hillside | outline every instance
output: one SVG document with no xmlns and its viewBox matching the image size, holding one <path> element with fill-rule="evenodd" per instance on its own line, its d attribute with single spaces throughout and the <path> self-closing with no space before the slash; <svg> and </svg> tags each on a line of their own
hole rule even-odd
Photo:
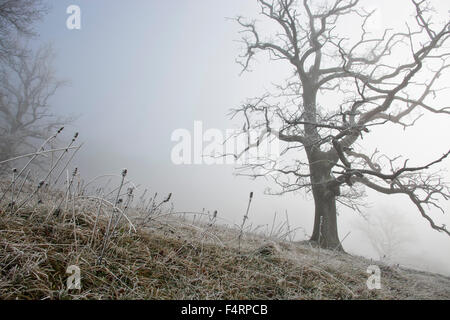
<svg viewBox="0 0 450 320">
<path fill-rule="evenodd" d="M 2 206 L 0 213 L 0 299 L 350 299 L 450 299 L 450 278 L 438 275 L 379 264 L 381 271 L 381 290 L 368 290 L 366 284 L 368 278 L 367 267 L 376 263 L 362 258 L 314 248 L 308 244 L 287 242 L 249 233 L 243 235 L 239 251 L 239 231 L 235 228 L 198 221 L 193 221 L 192 217 L 160 213 L 145 224 L 138 218 L 133 218 L 131 224 L 122 218 L 115 231 L 105 243 L 105 235 L 109 221 L 107 214 L 103 214 L 95 199 L 71 201 L 66 200 L 66 208 L 58 210 L 44 201 L 13 212 L 9 206 Z M 66 270 L 69 265 L 79 266 L 81 273 L 81 290 L 66 290 Z M 129 216 L 140 217 L 139 210 L 128 210 Z"/>
</svg>

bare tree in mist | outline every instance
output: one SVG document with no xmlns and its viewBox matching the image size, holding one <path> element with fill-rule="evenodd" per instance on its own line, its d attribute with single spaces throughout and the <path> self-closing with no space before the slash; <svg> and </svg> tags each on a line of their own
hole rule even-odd
<svg viewBox="0 0 450 320">
<path fill-rule="evenodd" d="M 6 57 L 12 54 L 20 54 L 21 49 L 16 47 L 17 43 L 15 40 L 18 36 L 30 36 L 34 34 L 32 27 L 33 23 L 42 18 L 43 15 L 48 11 L 48 7 L 40 0 L 0 0 L 0 57 Z M 15 51 L 19 49 L 19 53 Z"/>
<path fill-rule="evenodd" d="M 9 159 L 21 153 L 34 150 L 36 143 L 41 143 L 51 135 L 56 129 L 69 122 L 69 119 L 56 117 L 49 104 L 49 100 L 63 83 L 55 77 L 52 65 L 53 56 L 51 45 L 41 47 L 34 52 L 22 47 L 22 54 L 6 56 L 0 66 L 0 161 Z"/>
<path fill-rule="evenodd" d="M 380 260 L 388 262 L 393 262 L 397 259 L 402 256 L 407 245 L 411 245 L 414 240 L 415 236 L 412 230 L 412 225 L 405 216 L 392 210 L 380 212 L 374 215 L 370 215 L 363 221 L 359 221 L 353 225 L 357 230 L 361 231 L 364 236 L 367 237 L 371 245 L 378 255 Z"/>
<path fill-rule="evenodd" d="M 279 139 L 284 146 L 280 158 L 267 157 L 263 163 L 242 165 L 238 174 L 253 177 L 271 177 L 281 188 L 279 194 L 300 190 L 312 192 L 315 205 L 315 217 L 313 233 L 310 240 L 326 248 L 342 250 L 337 228 L 337 202 L 358 210 L 365 187 L 389 195 L 401 194 L 409 198 L 433 229 L 450 235 L 445 225 L 436 225 L 427 208 L 443 209 L 437 200 L 449 198 L 449 190 L 440 176 L 426 170 L 445 159 L 450 154 L 443 141 L 443 155 L 430 155 L 430 162 L 411 166 L 410 162 L 384 155 L 377 150 L 366 152 L 363 138 L 379 128 L 395 125 L 405 128 L 414 125 L 423 112 L 444 116 L 450 115 L 450 107 L 432 105 L 434 95 L 439 93 L 439 78 L 449 67 L 450 54 L 449 49 L 450 25 L 449 21 L 440 22 L 434 17 L 430 1 L 410 1 L 414 16 L 404 24 L 403 30 L 386 30 L 375 35 L 367 29 L 374 12 L 365 10 L 357 0 L 312 1 L 308 0 L 259 0 L 261 18 L 271 23 L 277 31 L 261 33 L 256 22 L 238 16 L 237 21 L 242 28 L 245 51 L 238 61 L 246 72 L 257 54 L 265 51 L 271 60 L 290 67 L 292 74 L 286 81 L 275 86 L 274 91 L 248 101 L 233 111 L 233 116 L 241 115 L 246 123 L 241 134 L 249 135 L 250 130 L 266 132 L 254 143 L 249 143 L 247 148 L 234 156 L 238 158 L 259 146 L 263 139 Z M 359 21 L 350 27 L 339 28 L 344 21 Z M 417 146 L 426 153 L 427 145 Z M 387 143 L 395 143 L 394 137 Z"/>
</svg>

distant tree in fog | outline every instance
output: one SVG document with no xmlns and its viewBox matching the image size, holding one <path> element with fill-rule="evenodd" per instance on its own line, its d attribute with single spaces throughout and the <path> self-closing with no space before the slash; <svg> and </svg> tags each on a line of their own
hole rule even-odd
<svg viewBox="0 0 450 320">
<path fill-rule="evenodd" d="M 355 228 L 359 229 L 368 239 L 371 245 L 378 255 L 380 260 L 388 262 L 393 262 L 397 259 L 402 256 L 407 245 L 411 245 L 414 241 L 415 237 L 414 233 L 412 229 L 412 225 L 404 215 L 392 210 L 387 211 L 382 211 L 375 214 L 367 216 L 364 221 L 359 221 L 355 224 Z"/>
<path fill-rule="evenodd" d="M 39 49 L 36 55 L 22 46 L 24 39 L 35 35 L 33 24 L 42 18 L 48 11 L 48 6 L 41 0 L 0 0 L 0 129 L 0 161 L 15 156 L 19 152 L 24 151 L 33 144 L 33 140 L 39 140 L 46 127 L 48 128 L 48 105 L 45 104 L 52 93 L 51 87 L 56 83 L 51 76 L 52 72 L 49 64 L 51 48 Z M 0 166 L 1 170 L 5 166 Z"/>
<path fill-rule="evenodd" d="M 53 56 L 51 45 L 41 47 L 34 52 L 22 47 L 22 54 L 8 56 L 3 58 L 3 62 L 0 66 L 0 161 L 8 159 L 25 152 L 34 150 L 36 145 L 49 137 L 58 128 L 67 123 L 68 119 L 55 117 L 50 105 L 49 100 L 63 83 L 55 77 L 52 65 Z"/>
<path fill-rule="evenodd" d="M 363 138 L 380 127 L 394 125 L 405 128 L 414 125 L 423 111 L 444 117 L 450 114 L 450 107 L 432 105 L 434 96 L 444 84 L 439 82 L 440 76 L 449 69 L 450 54 L 449 50 L 450 26 L 448 20 L 441 22 L 433 16 L 432 1 L 410 1 L 414 16 L 404 24 L 403 30 L 387 30 L 374 34 L 367 28 L 374 13 L 361 6 L 358 0 L 313 1 L 309 0 L 258 0 L 261 9 L 260 17 L 270 23 L 273 28 L 267 28 L 262 32 L 257 22 L 238 17 L 237 21 L 242 28 L 244 51 L 239 59 L 244 71 L 249 69 L 253 59 L 262 51 L 279 64 L 284 64 L 291 69 L 291 76 L 284 82 L 274 86 L 274 91 L 248 101 L 232 112 L 234 116 L 242 115 L 245 125 L 241 134 L 249 136 L 249 147 L 237 154 L 237 158 L 258 147 L 263 139 L 279 139 L 283 144 L 280 158 L 268 158 L 262 163 L 243 165 L 237 173 L 254 178 L 271 177 L 281 188 L 279 194 L 300 190 L 312 192 L 315 205 L 315 219 L 311 240 L 326 248 L 343 250 L 338 236 L 337 223 L 337 202 L 356 210 L 365 187 L 390 195 L 403 195 L 409 198 L 433 229 L 450 236 L 447 226 L 436 224 L 427 208 L 443 209 L 437 199 L 449 199 L 449 190 L 438 174 L 426 170 L 444 160 L 449 154 L 445 140 L 442 145 L 443 154 L 433 155 L 428 163 L 410 166 L 408 161 L 390 157 L 375 150 L 367 152 Z M 264 136 L 250 143 L 250 131 L 267 132 Z M 426 152 L 428 145 L 416 146 Z M 341 21 L 351 21 L 342 29 Z M 395 143 L 395 137 L 382 143 Z M 323 100 L 331 95 L 333 102 Z"/>
<path fill-rule="evenodd" d="M 6 57 L 12 54 L 17 54 L 21 51 L 19 47 L 19 52 L 16 52 L 17 48 L 15 39 L 20 36 L 30 36 L 34 34 L 32 27 L 33 23 L 41 18 L 48 10 L 47 6 L 40 0 L 0 0 L 0 57 Z"/>
</svg>

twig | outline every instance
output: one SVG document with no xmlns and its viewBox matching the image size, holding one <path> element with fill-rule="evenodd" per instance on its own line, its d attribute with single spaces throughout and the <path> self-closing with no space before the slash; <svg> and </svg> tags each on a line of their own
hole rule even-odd
<svg viewBox="0 0 450 320">
<path fill-rule="evenodd" d="M 241 239 L 243 234 L 243 230 L 245 223 L 248 218 L 248 215 L 249 211 L 253 196 L 253 192 L 250 192 L 249 200 L 247 210 L 245 216 L 243 217 L 243 221 L 241 226 L 240 231 L 238 238 L 239 246 L 239 251 L 240 253 L 241 245 Z"/>
</svg>

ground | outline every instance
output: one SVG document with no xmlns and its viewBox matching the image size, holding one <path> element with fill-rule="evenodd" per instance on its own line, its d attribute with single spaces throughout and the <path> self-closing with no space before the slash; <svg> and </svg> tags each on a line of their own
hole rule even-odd
<svg viewBox="0 0 450 320">
<path fill-rule="evenodd" d="M 97 215 L 96 202 L 92 200 L 70 205 L 59 211 L 53 206 L 43 203 L 32 205 L 13 213 L 9 206 L 2 206 L 0 213 L 0 299 L 349 299 L 450 299 L 450 278 L 439 275 L 390 266 L 363 258 L 317 248 L 305 243 L 288 242 L 251 233 L 244 234 L 239 244 L 239 229 L 206 222 L 194 221 L 191 217 L 162 214 L 142 225 L 139 211 L 133 211 L 132 225 L 122 220 L 102 255 L 109 215 Z M 371 265 L 378 265 L 381 271 L 381 290 L 369 290 L 366 283 L 369 276 L 366 269 Z M 79 266 L 81 275 L 81 289 L 67 290 L 67 267 L 71 265 Z"/>
</svg>

